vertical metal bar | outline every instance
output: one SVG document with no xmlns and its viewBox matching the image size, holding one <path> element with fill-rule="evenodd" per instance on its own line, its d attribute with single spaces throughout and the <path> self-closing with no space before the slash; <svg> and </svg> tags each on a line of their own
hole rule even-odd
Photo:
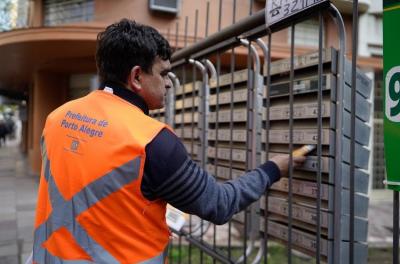
<svg viewBox="0 0 400 264">
<path fill-rule="evenodd" d="M 230 121 L 229 123 L 230 133 L 229 150 L 230 148 L 229 159 L 229 176 L 231 180 L 232 178 L 232 160 L 233 152 L 232 154 L 233 140 L 232 142 L 233 136 L 233 112 L 234 90 L 234 81 L 235 61 L 236 63 L 235 56 L 235 48 L 231 48 L 231 55 L 230 62 L 231 60 L 230 71 L 231 75 L 230 92 L 231 101 L 230 102 Z M 228 232 L 228 259 L 232 258 L 231 254 L 232 234 L 231 236 L 232 230 L 232 225 L 231 221 L 229 221 Z M 236 0 L 233 1 L 232 14 L 232 24 L 234 24 L 236 20 Z"/>
<path fill-rule="evenodd" d="M 269 145 L 270 115 L 270 98 L 271 76 L 271 55 L 272 39 L 272 35 L 270 31 L 268 33 L 268 51 L 267 80 L 266 103 L 266 126 L 265 131 L 266 129 L 265 148 L 266 158 L 268 161 L 269 157 Z M 267 264 L 268 262 L 268 213 L 269 209 L 268 202 L 268 191 L 266 191 L 265 196 L 264 228 L 264 238 L 265 244 L 264 259 L 264 263 Z"/>
<path fill-rule="evenodd" d="M 178 250 L 178 263 L 181 264 L 182 258 L 182 236 L 179 235 Z M 175 32 L 175 50 L 179 49 L 178 48 L 178 44 L 179 26 L 179 22 L 176 23 Z M 176 117 L 175 116 L 171 117 L 174 119 L 174 124 L 176 123 L 175 120 Z M 183 78 L 183 85 L 185 84 L 185 80 Z M 183 117 L 182 118 L 183 120 Z"/>
<path fill-rule="evenodd" d="M 220 87 L 220 80 L 219 78 L 221 70 L 221 63 L 220 52 L 218 52 L 217 55 L 217 62 L 216 60 L 217 66 L 217 71 L 216 78 L 217 76 L 216 98 L 215 115 L 216 113 L 215 133 L 215 145 L 214 145 L 216 156 L 215 154 L 214 165 L 214 169 L 215 175 L 217 175 L 218 167 L 218 154 L 219 142 L 218 138 L 219 122 L 219 112 L 220 108 L 219 104 L 220 98 L 219 99 Z M 214 249 L 216 249 L 216 234 L 217 232 L 216 225 L 214 225 L 214 232 L 213 237 Z M 215 262 L 215 258 L 213 262 L 214 264 Z"/>
<path fill-rule="evenodd" d="M 184 46 L 186 49 L 188 42 L 187 38 L 188 36 L 188 16 L 186 16 L 185 19 L 185 24 L 184 35 L 185 33 L 184 38 Z"/>
<path fill-rule="evenodd" d="M 220 108 L 219 104 L 220 82 L 219 75 L 220 77 L 221 65 L 221 57 L 220 52 L 217 52 L 217 77 L 216 98 L 216 106 L 215 111 L 216 115 L 215 132 L 215 147 L 214 145 L 216 155 L 214 160 L 215 164 L 214 169 L 215 167 L 215 175 L 217 175 L 217 171 L 218 167 L 217 163 L 218 159 L 218 155 L 219 143 L 218 139 L 219 127 L 219 112 Z M 219 11 L 218 18 L 219 16 L 218 23 L 218 31 L 220 31 L 222 22 L 222 0 L 219 0 Z M 215 224 L 213 227 L 213 246 L 214 250 L 216 249 L 216 245 L 217 229 Z M 213 259 L 213 263 L 217 263 L 215 259 Z"/>
<path fill-rule="evenodd" d="M 399 208 L 399 192 L 397 191 L 393 191 L 393 264 L 398 264 L 400 263 L 399 258 Z"/>
<path fill-rule="evenodd" d="M 204 138 L 205 138 L 204 134 L 206 130 L 205 123 L 204 125 L 203 119 L 205 118 L 206 112 L 205 114 L 204 101 L 206 100 L 202 91 L 199 91 L 200 98 L 199 99 L 199 105 L 200 109 L 199 114 L 201 113 L 201 119 L 199 115 L 198 122 L 200 123 L 201 121 L 201 128 L 202 126 L 201 134 L 199 135 L 201 138 L 201 145 L 199 146 L 201 150 L 201 156 L 200 160 L 202 168 L 205 169 L 205 154 L 204 154 L 206 150 L 205 147 L 206 142 L 204 142 Z M 202 244 L 203 242 L 203 236 L 204 232 L 203 227 L 203 219 L 201 219 L 200 222 L 200 240 Z M 201 250 L 200 253 L 200 263 L 203 263 L 204 257 L 203 250 Z M 206 85 L 206 84 L 203 78 L 203 80 L 202 87 Z"/>
<path fill-rule="evenodd" d="M 179 236 L 179 249 L 178 258 L 178 262 L 179 264 L 182 263 L 182 236 Z"/>
<path fill-rule="evenodd" d="M 218 26 L 218 31 L 222 30 L 221 29 L 222 19 L 222 0 L 219 0 L 219 11 Z"/>
<path fill-rule="evenodd" d="M 246 169 L 247 171 L 251 169 L 251 156 L 249 155 L 249 151 L 248 147 L 250 142 L 249 137 L 251 129 L 250 122 L 249 113 L 251 108 L 250 101 L 252 97 L 251 84 L 251 52 L 251 48 L 249 44 L 248 46 L 247 61 L 247 69 L 248 75 L 247 73 L 248 78 L 247 87 L 248 90 L 247 95 L 247 101 L 246 108 L 247 115 L 246 128 L 247 132 L 246 139 Z M 249 221 L 248 216 L 249 210 L 247 207 L 244 212 L 244 229 L 245 231 L 243 245 L 244 243 L 243 252 L 243 263 L 247 263 L 247 247 L 248 229 L 247 231 Z"/>
<path fill-rule="evenodd" d="M 291 41 L 290 74 L 289 100 L 289 110 L 290 114 L 289 121 L 289 168 L 288 172 L 289 184 L 289 193 L 288 216 L 288 263 L 291 264 L 292 262 L 292 256 L 291 252 L 292 248 L 292 218 L 293 188 L 292 184 L 293 172 L 293 153 L 292 155 L 293 149 L 293 114 L 294 110 L 293 103 L 294 99 L 293 97 L 294 75 L 294 48 L 295 42 L 294 44 L 295 34 L 295 24 L 291 24 Z"/>
<path fill-rule="evenodd" d="M 246 125 L 247 129 L 246 140 L 246 170 L 250 170 L 255 169 L 257 162 L 257 128 L 256 130 L 257 124 L 256 122 L 257 102 L 255 99 L 257 95 L 256 74 L 259 74 L 260 70 L 260 62 L 259 57 L 257 51 L 253 45 L 247 40 L 241 39 L 242 45 L 247 46 L 249 50 L 248 60 L 248 80 L 247 117 L 247 121 Z M 255 213 L 255 209 L 254 205 L 253 205 L 246 209 L 245 218 L 245 239 L 249 235 L 251 241 L 249 246 L 245 245 L 245 252 L 243 256 L 237 261 L 239 263 L 243 261 L 246 263 L 246 259 L 251 253 L 254 247 L 254 243 L 256 235 L 254 232 L 255 224 L 254 219 Z M 254 69 L 252 73 L 251 69 L 251 60 L 249 60 L 251 56 L 254 63 Z M 249 216 L 251 216 L 249 220 Z"/>
<path fill-rule="evenodd" d="M 168 42 L 172 43 L 171 42 L 171 36 L 170 33 L 171 35 L 170 31 L 171 31 L 170 27 L 168 27 L 167 32 L 167 38 Z"/>
<path fill-rule="evenodd" d="M 339 11 L 335 6 L 331 4 L 330 11 L 336 22 L 338 27 L 339 39 L 339 46 L 340 46 L 338 58 L 339 58 L 337 99 L 336 104 L 336 133 L 335 138 L 336 142 L 335 151 L 335 175 L 334 198 L 334 227 L 333 225 L 334 233 L 334 246 L 333 253 L 331 256 L 333 263 L 340 264 L 341 258 L 341 215 L 342 199 L 341 201 L 342 189 L 341 185 L 342 179 L 341 171 L 342 165 L 342 135 L 343 113 L 343 102 L 344 80 L 344 66 L 346 50 L 346 36 L 344 22 Z"/>
<path fill-rule="evenodd" d="M 178 48 L 178 42 L 179 28 L 179 22 L 176 23 L 175 42 L 175 50 L 179 49 Z"/>
<path fill-rule="evenodd" d="M 236 7 L 237 3 L 236 5 L 237 0 L 233 0 L 233 6 L 232 19 L 232 23 L 233 25 L 236 21 Z"/>
<path fill-rule="evenodd" d="M 191 140 L 192 148 L 193 148 L 195 144 L 194 141 L 194 130 L 195 124 L 194 126 L 195 103 L 195 99 L 196 93 L 195 89 L 192 89 L 192 105 L 191 109 L 192 117 L 191 136 Z M 197 42 L 198 32 L 198 9 L 196 9 L 195 12 L 195 17 L 194 36 L 194 42 Z M 193 64 L 193 74 L 192 79 L 193 87 L 195 87 L 195 84 L 197 79 L 197 75 L 195 66 Z"/>
<path fill-rule="evenodd" d="M 209 26 L 209 21 L 210 7 L 210 3 L 211 2 L 207 1 L 206 14 L 206 21 L 205 30 L 205 34 L 206 38 L 208 36 Z M 214 228 L 214 245 L 215 243 L 215 238 L 216 240 L 215 235 L 215 225 Z M 203 225 L 203 222 L 200 223 Z M 216 154 L 215 156 L 217 156 Z M 208 127 L 208 124 L 207 125 Z M 214 260 L 215 262 L 215 259 Z"/>
<path fill-rule="evenodd" d="M 269 53 L 268 48 L 265 43 L 261 38 L 257 38 L 256 42 L 262 50 L 263 54 L 263 68 L 261 71 L 261 82 L 257 82 L 260 86 L 258 91 L 261 98 L 258 103 L 258 110 L 257 114 L 262 115 L 258 118 L 261 119 L 256 123 L 260 126 L 257 129 L 257 133 L 259 133 L 258 137 L 259 141 L 257 144 L 259 147 L 257 155 L 259 155 L 257 162 L 258 162 L 257 166 L 265 162 L 261 160 L 262 148 L 262 128 L 263 128 L 262 109 L 264 100 L 263 93 L 263 89 L 266 89 L 265 83 L 266 69 L 269 59 Z M 256 257 L 253 261 L 253 263 L 259 263 L 264 256 L 265 252 L 265 237 L 262 237 L 260 241 L 260 246 L 259 251 Z M 260 207 L 256 209 L 260 211 Z M 259 232 L 258 227 L 256 232 Z M 268 116 L 268 110 L 266 115 Z M 268 117 L 266 122 L 268 122 Z M 259 222 L 258 224 L 257 226 L 259 226 Z"/>
<path fill-rule="evenodd" d="M 254 0 L 249 0 L 249 15 L 252 15 L 253 11 L 253 6 Z"/>
<path fill-rule="evenodd" d="M 184 123 L 185 110 L 185 106 L 184 101 L 185 103 L 185 87 L 187 84 L 186 75 L 186 71 L 185 66 L 182 66 L 182 77 L 183 81 L 182 98 L 181 96 L 182 104 L 181 114 L 182 120 L 181 127 L 182 135 L 184 135 L 185 121 Z M 188 46 L 187 45 L 187 40 L 188 22 L 188 18 L 186 15 L 185 19 L 184 34 L 184 47 Z M 193 244 L 189 243 L 188 250 L 188 259 L 189 257 L 188 264 L 192 263 L 192 245 Z M 192 217 L 190 214 L 189 219 L 189 234 L 193 233 L 192 232 Z M 192 157 L 193 157 L 192 152 L 193 154 L 193 147 L 190 151 Z"/>
<path fill-rule="evenodd" d="M 195 65 L 193 65 L 192 70 L 192 83 L 193 87 L 192 92 L 191 98 L 192 96 L 191 116 L 192 117 L 191 122 L 191 130 L 190 128 L 191 136 L 191 147 L 193 151 L 195 145 L 194 138 L 195 124 L 194 120 L 195 112 L 195 102 L 196 92 L 194 88 L 196 83 L 197 78 L 196 69 Z M 194 39 L 195 43 L 197 41 L 198 21 L 198 9 L 196 9 L 195 12 L 195 20 L 194 35 Z"/>
<path fill-rule="evenodd" d="M 356 108 L 356 68 L 357 64 L 358 42 L 358 0 L 353 0 L 353 10 L 352 33 L 352 68 L 351 101 L 351 134 L 350 141 L 351 139 L 350 150 L 350 225 L 349 230 L 350 234 L 349 255 L 349 263 L 352 264 L 354 263 L 354 222 L 355 216 L 354 211 L 355 181 L 354 183 L 355 163 L 355 124 L 356 118 L 355 114 Z"/>
<path fill-rule="evenodd" d="M 229 150 L 229 176 L 231 180 L 232 178 L 233 152 L 232 153 L 233 143 L 233 110 L 234 104 L 233 106 L 234 98 L 234 79 L 235 63 L 235 59 L 234 48 L 232 48 L 231 53 L 231 64 L 230 71 L 231 75 L 230 90 L 230 114 L 229 129 L 230 133 Z M 231 221 L 229 221 L 228 234 L 228 258 L 231 259 L 231 248 L 232 238 L 231 233 L 232 229 L 232 225 Z"/>
<path fill-rule="evenodd" d="M 194 142 L 194 133 L 196 125 L 195 126 L 194 117 L 195 113 L 194 109 L 194 105 L 196 93 L 195 89 L 194 89 L 197 78 L 196 68 L 194 64 L 193 67 L 193 72 L 192 81 L 193 85 L 192 94 L 192 104 L 191 113 L 192 117 L 191 128 L 191 141 L 192 151 L 194 148 L 196 144 L 198 149 L 203 147 L 201 146 Z M 195 21 L 194 34 L 195 42 L 197 41 L 198 21 L 198 11 L 196 8 L 195 15 Z M 203 229 L 203 221 L 201 218 L 200 223 L 200 233 L 201 239 L 202 241 Z M 203 252 L 201 249 L 200 253 L 201 255 L 201 260 L 203 257 Z M 198 104 L 200 108 L 201 101 L 199 98 L 198 103 Z M 198 124 L 197 126 L 198 136 L 201 137 L 200 133 L 199 135 Z M 200 115 L 197 120 L 200 122 Z"/>
<path fill-rule="evenodd" d="M 195 19 L 194 34 L 194 40 L 195 44 L 197 42 L 198 32 L 198 17 L 199 11 L 197 8 L 195 11 Z"/>
<path fill-rule="evenodd" d="M 259 95 L 259 91 L 263 88 L 259 87 L 260 69 L 260 59 L 256 49 L 253 47 L 251 52 L 255 55 L 253 60 L 255 64 L 253 73 L 252 78 L 253 101 L 252 124 L 252 169 L 256 169 L 260 165 L 261 149 L 260 143 L 261 143 L 260 122 L 261 122 L 259 113 L 261 113 L 261 108 L 260 104 Z M 259 209 L 259 204 L 253 203 L 250 208 L 250 235 L 251 243 L 254 243 L 258 236 L 259 232 L 258 228 L 259 224 L 259 219 L 256 213 Z M 253 262 L 257 260 L 259 254 L 257 254 L 255 259 L 253 259 Z M 253 45 L 249 43 L 251 46 Z"/>
<path fill-rule="evenodd" d="M 188 85 L 186 75 L 186 71 L 185 66 L 182 66 L 182 82 L 183 80 L 182 89 L 182 93 L 181 98 L 182 102 L 181 113 L 181 122 L 180 126 L 181 132 L 182 137 L 184 138 L 185 124 L 185 98 L 185 86 Z M 192 251 L 192 246 L 190 242 L 188 245 L 188 263 L 191 263 Z M 190 214 L 189 219 L 189 234 L 193 233 L 192 232 L 192 217 Z M 191 156 L 192 154 L 193 149 L 187 149 Z"/>
<path fill-rule="evenodd" d="M 172 258 L 173 243 L 172 239 L 169 243 L 168 248 L 168 263 L 173 263 Z"/>
<path fill-rule="evenodd" d="M 247 117 L 246 128 L 247 132 L 246 139 L 246 169 L 247 171 L 251 169 L 251 161 L 252 163 L 251 156 L 249 152 L 249 146 L 251 139 L 251 117 L 249 114 L 252 109 L 251 101 L 253 96 L 251 95 L 253 94 L 251 84 L 251 61 L 252 63 L 251 56 L 251 48 L 250 43 L 248 43 L 247 60 L 248 80 L 247 85 L 248 83 L 247 102 L 246 107 Z M 247 207 L 244 212 L 244 228 L 245 232 L 244 237 L 244 243 L 242 259 L 243 263 L 247 263 L 248 247 L 252 247 L 247 245 L 248 233 L 248 226 L 250 222 L 248 218 L 249 218 L 249 208 Z M 253 1 L 249 0 L 249 15 L 251 15 L 252 2 Z"/>
<path fill-rule="evenodd" d="M 175 119 L 175 92 L 180 86 L 180 82 L 176 75 L 172 72 L 169 72 L 168 75 L 171 80 L 173 83 L 173 88 L 168 90 L 167 95 L 167 108 L 165 114 L 166 123 L 172 128 L 174 128 L 175 124 L 174 117 Z"/>
<path fill-rule="evenodd" d="M 207 127 L 208 123 L 208 118 L 207 120 L 209 105 L 209 96 L 208 75 L 207 68 L 203 64 L 198 61 L 189 58 L 189 63 L 194 65 L 201 70 L 202 76 L 202 86 L 200 90 L 200 102 L 201 102 L 199 110 L 198 126 L 201 133 L 201 139 L 200 156 L 201 154 L 200 160 L 201 166 L 203 170 L 206 170 L 207 158 L 207 154 L 208 136 L 207 138 L 208 131 Z M 200 227 L 201 232 L 200 237 L 200 241 L 203 245 L 203 233 L 204 235 L 203 226 L 203 220 L 201 220 Z M 203 261 L 203 250 L 201 250 L 200 254 L 200 258 L 201 264 Z"/>
<path fill-rule="evenodd" d="M 319 11 L 319 33 L 318 56 L 318 93 L 317 97 L 318 103 L 318 110 L 317 127 L 318 125 L 317 134 L 317 169 L 317 176 L 316 174 L 317 182 L 317 200 L 316 213 L 317 217 L 316 219 L 317 223 L 316 228 L 316 263 L 319 264 L 321 260 L 320 243 L 321 245 L 321 196 L 322 170 L 321 166 L 322 150 L 322 84 L 323 62 L 322 58 L 323 54 L 323 30 L 324 26 L 323 15 L 322 11 Z"/>
<path fill-rule="evenodd" d="M 210 3 L 211 2 L 207 1 L 206 14 L 206 18 L 205 33 L 205 37 L 208 37 L 209 23 L 209 19 L 210 7 Z"/>
</svg>

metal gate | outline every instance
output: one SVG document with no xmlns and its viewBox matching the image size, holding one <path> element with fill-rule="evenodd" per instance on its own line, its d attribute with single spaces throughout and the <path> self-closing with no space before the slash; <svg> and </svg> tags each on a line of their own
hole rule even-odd
<svg viewBox="0 0 400 264">
<path fill-rule="evenodd" d="M 317 146 L 300 169 L 289 168 L 289 176 L 274 184 L 262 199 L 235 216 L 228 224 L 217 226 L 190 215 L 181 230 L 173 230 L 176 236 L 171 243 L 170 263 L 269 263 L 271 243 L 284 245 L 284 262 L 293 263 L 325 262 L 330 263 L 367 263 L 367 254 L 369 161 L 371 94 L 372 83 L 364 74 L 355 68 L 357 44 L 353 45 L 353 62 L 346 60 L 346 35 L 343 19 L 335 6 L 326 0 L 280 1 L 269 0 L 266 9 L 235 22 L 236 1 L 233 1 L 233 24 L 223 30 L 219 19 L 219 32 L 175 52 L 172 58 L 174 87 L 168 96 L 166 109 L 151 113 L 156 117 L 170 124 L 182 139 L 193 159 L 220 181 L 235 179 L 247 171 L 255 168 L 277 153 L 289 153 L 292 160 L 292 151 L 306 143 Z M 319 25 L 318 46 L 315 52 L 297 55 L 295 39 L 296 25 L 309 18 L 317 19 Z M 271 49 L 275 34 L 285 28 L 290 28 L 290 58 L 276 61 L 271 60 Z M 337 26 L 338 49 L 323 46 L 324 23 L 325 19 L 333 19 Z M 353 43 L 357 43 L 358 1 L 353 2 Z M 247 67 L 239 69 L 236 65 L 237 52 L 247 50 Z M 222 59 L 230 59 L 229 68 L 222 66 Z M 196 9 L 195 24 L 195 36 L 198 28 L 198 12 Z M 207 4 L 206 33 L 208 29 L 209 8 Z M 185 44 L 187 37 L 187 17 L 185 27 Z M 221 0 L 218 17 L 222 16 Z"/>
</svg>

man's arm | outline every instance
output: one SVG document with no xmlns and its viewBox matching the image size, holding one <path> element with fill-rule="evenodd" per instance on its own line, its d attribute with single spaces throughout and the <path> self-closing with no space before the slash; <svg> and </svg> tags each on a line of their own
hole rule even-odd
<svg viewBox="0 0 400 264">
<path fill-rule="evenodd" d="M 267 188 L 280 178 L 280 169 L 274 162 L 270 161 L 236 179 L 221 183 L 217 183 L 215 179 L 208 173 L 200 168 L 189 156 L 184 146 L 181 141 L 177 136 L 167 129 L 163 129 L 156 137 L 146 148 L 146 159 L 144 175 L 141 188 L 143 194 L 148 200 L 162 199 L 179 209 L 187 213 L 194 214 L 204 219 L 217 224 L 222 224 L 228 221 L 232 216 L 260 198 Z"/>
</svg>

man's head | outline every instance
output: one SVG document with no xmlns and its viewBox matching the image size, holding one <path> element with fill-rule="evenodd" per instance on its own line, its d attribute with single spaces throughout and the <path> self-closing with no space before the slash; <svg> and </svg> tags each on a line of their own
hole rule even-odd
<svg viewBox="0 0 400 264">
<path fill-rule="evenodd" d="M 103 83 L 109 81 L 123 84 L 128 88 L 140 95 L 146 102 L 150 109 L 157 109 L 163 107 L 166 90 L 171 87 L 171 82 L 167 74 L 170 70 L 170 65 L 171 49 L 168 42 L 158 31 L 151 27 L 139 24 L 133 21 L 126 19 L 122 20 L 107 27 L 105 31 L 98 34 L 97 41 L 96 62 L 100 78 Z"/>
</svg>

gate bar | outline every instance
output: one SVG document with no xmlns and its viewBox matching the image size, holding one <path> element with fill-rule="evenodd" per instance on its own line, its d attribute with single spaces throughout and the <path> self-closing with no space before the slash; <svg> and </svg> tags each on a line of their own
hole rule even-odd
<svg viewBox="0 0 400 264">
<path fill-rule="evenodd" d="M 352 65 L 351 92 L 351 133 L 350 138 L 351 142 L 350 147 L 350 219 L 349 236 L 350 240 L 349 249 L 349 263 L 352 264 L 354 263 L 354 223 L 355 215 L 354 211 L 355 182 L 354 176 L 355 170 L 355 127 L 356 117 L 355 113 L 356 109 L 356 73 L 358 46 L 358 0 L 353 0 L 353 10 L 352 33 Z"/>
<path fill-rule="evenodd" d="M 251 16 L 249 16 L 232 25 L 227 27 L 216 33 L 194 44 L 187 48 L 176 51 L 171 58 L 171 62 L 175 62 L 192 56 L 191 55 L 200 51 L 208 48 L 214 45 L 222 42 L 227 39 L 235 37 L 239 34 L 252 29 L 256 27 L 265 23 L 265 17 L 264 10 L 261 10 Z"/>
<path fill-rule="evenodd" d="M 175 119 L 174 121 L 175 115 L 175 102 L 174 97 L 175 99 L 175 92 L 177 88 L 178 90 L 180 86 L 180 82 L 179 79 L 173 72 L 169 72 L 168 74 L 169 78 L 173 81 L 173 88 L 171 89 L 167 92 L 167 101 L 165 113 L 165 118 L 166 122 L 171 128 L 174 127 Z"/>
<path fill-rule="evenodd" d="M 181 118 L 181 122 L 180 127 L 182 135 L 184 134 L 184 128 L 185 124 L 184 119 L 184 114 L 185 114 L 183 110 L 184 108 L 184 104 L 186 95 L 184 91 L 185 91 L 185 86 L 187 82 L 187 73 L 184 66 L 183 65 L 181 66 L 183 85 L 182 102 L 182 109 L 180 114 Z M 187 45 L 188 25 L 188 18 L 186 15 L 185 19 L 184 30 L 184 46 L 186 49 Z M 192 262 L 192 245 L 190 242 L 188 246 L 189 247 L 188 252 L 188 263 L 191 264 Z M 192 215 L 190 215 L 189 218 L 189 232 L 192 233 Z M 192 147 L 191 155 L 193 158 L 193 149 Z M 179 35 L 179 31 L 177 31 L 176 34 Z"/>
<path fill-rule="evenodd" d="M 319 24 L 318 63 L 318 92 L 317 96 L 318 106 L 318 112 L 317 127 L 318 125 L 317 134 L 318 132 L 317 139 L 317 172 L 316 176 L 317 182 L 317 202 L 316 213 L 317 217 L 316 222 L 317 222 L 316 229 L 316 263 L 320 264 L 321 260 L 321 223 L 321 195 L 322 173 L 322 164 L 321 162 L 322 154 L 322 95 L 323 91 L 322 86 L 323 61 L 322 57 L 323 55 L 322 51 L 323 47 L 323 34 L 324 24 L 323 15 L 322 11 L 319 11 L 319 17 L 318 15 Z"/>
<path fill-rule="evenodd" d="M 335 165 L 335 175 L 334 198 L 334 243 L 333 241 L 334 248 L 332 258 L 334 264 L 340 264 L 341 248 L 341 212 L 342 206 L 341 187 L 342 177 L 341 173 L 342 161 L 342 135 L 343 113 L 343 104 L 344 78 L 344 68 L 346 49 L 346 33 L 343 19 L 338 9 L 332 4 L 331 5 L 330 12 L 338 26 L 339 42 L 340 47 L 339 51 L 338 80 L 337 101 L 336 108 L 336 134 Z"/>
<path fill-rule="evenodd" d="M 393 264 L 398 264 L 400 263 L 399 258 L 399 192 L 397 191 L 393 191 L 393 240 Z"/>
<path fill-rule="evenodd" d="M 267 46 L 264 41 L 260 38 L 256 40 L 257 45 L 260 47 L 263 53 L 264 62 L 263 65 L 263 69 L 261 70 L 261 74 L 263 82 L 262 86 L 263 90 L 268 88 L 264 85 L 264 82 L 265 70 L 268 64 L 269 57 L 269 51 Z M 264 240 L 265 236 L 260 238 L 260 246 L 259 251 L 252 264 L 259 263 L 261 262 L 262 257 L 265 257 L 265 254 L 267 242 Z M 260 111 L 262 111 L 263 102 L 264 98 L 262 98 L 260 107 Z M 269 110 L 267 110 L 267 120 L 269 120 Z M 266 155 L 268 155 L 268 147 L 266 147 Z M 265 193 L 265 199 L 267 202 L 267 193 Z M 262 131 L 262 125 L 261 123 L 260 131 Z M 267 125 L 268 129 L 265 130 L 269 131 L 269 125 Z M 267 209 L 268 211 L 268 207 L 264 207 L 266 211 Z M 266 142 L 266 144 L 268 144 L 268 140 Z M 267 137 L 268 139 L 268 132 L 267 133 Z M 264 229 L 264 233 L 265 231 L 267 229 Z M 266 108 L 269 109 L 269 107 Z M 262 163 L 264 162 L 263 160 Z"/>
<path fill-rule="evenodd" d="M 214 146 L 215 150 L 214 169 L 215 175 L 216 177 L 218 173 L 218 169 L 219 157 L 217 153 L 218 153 L 220 145 L 218 136 L 219 132 L 219 120 L 220 102 L 219 104 L 220 96 L 219 98 L 220 90 L 220 78 L 219 78 L 221 70 L 221 56 L 220 52 L 217 52 L 216 65 L 217 63 L 217 70 L 214 69 L 215 75 L 210 77 L 213 77 L 215 78 L 217 82 L 216 92 L 215 97 L 216 95 L 215 115 L 216 117 L 214 131 L 215 129 L 215 137 Z M 218 21 L 218 31 L 222 30 L 221 29 L 222 23 L 222 0 L 219 0 Z M 213 249 L 215 250 L 216 249 L 217 239 L 216 241 L 217 233 L 217 229 L 216 225 L 213 225 Z M 215 259 L 213 259 L 213 263 L 216 264 Z"/>
<path fill-rule="evenodd" d="M 295 37 L 295 23 L 291 23 L 291 28 L 290 55 L 290 75 L 289 98 L 289 109 L 290 113 L 289 124 L 289 161 L 288 176 L 289 184 L 288 189 L 289 187 L 288 212 L 288 243 L 287 248 L 288 260 L 288 264 L 292 264 L 292 237 L 293 207 L 292 209 L 293 203 L 293 143 L 293 129 L 294 101 L 293 88 L 294 90 L 294 59 Z"/>
<path fill-rule="evenodd" d="M 239 45 L 239 41 L 236 37 L 249 31 L 252 32 L 251 36 L 244 36 L 250 40 L 252 40 L 264 36 L 268 33 L 265 24 L 265 10 L 263 9 L 250 16 L 246 17 L 234 24 L 225 28 L 218 32 L 190 46 L 175 52 L 174 53 L 171 58 L 172 66 L 175 67 L 182 64 L 185 64 L 187 58 L 195 58 L 202 57 L 214 53 L 218 50 L 228 49 L 233 45 Z M 321 3 L 295 14 L 287 19 L 284 19 L 274 24 L 270 27 L 271 33 L 276 32 L 286 27 L 295 21 L 299 20 L 303 20 L 307 18 L 307 16 L 314 14 L 317 10 L 328 7 L 330 3 L 328 2 L 321 2 Z"/>
<path fill-rule="evenodd" d="M 256 144 L 257 146 L 256 137 L 256 121 L 254 116 L 254 112 L 257 111 L 256 107 L 256 103 L 254 99 L 254 94 L 256 91 L 256 74 L 259 74 L 260 70 L 260 61 L 257 50 L 254 45 L 245 39 L 240 39 L 240 43 L 244 46 L 248 48 L 249 52 L 248 59 L 248 84 L 251 84 L 251 87 L 248 87 L 248 100 L 247 109 L 248 121 L 246 125 L 248 131 L 246 135 L 247 139 L 251 139 L 251 144 L 246 146 L 246 169 L 249 170 L 255 169 L 256 165 Z M 245 225 L 244 250 L 243 254 L 235 263 L 247 263 L 247 258 L 252 252 L 254 248 L 255 238 L 254 230 L 255 226 L 254 215 L 255 217 L 254 205 L 249 205 L 251 206 L 245 209 Z M 251 62 L 253 62 L 253 74 L 251 74 Z M 247 244 L 247 237 L 250 236 L 250 242 L 251 243 Z M 251 150 L 251 155 L 249 155 L 249 147 Z M 253 115 L 249 116 L 250 112 Z M 249 220 L 249 215 L 252 216 Z"/>
<path fill-rule="evenodd" d="M 268 50 L 267 60 L 268 62 L 266 70 L 267 70 L 266 94 L 266 123 L 265 127 L 266 131 L 265 140 L 265 149 L 266 157 L 270 156 L 269 155 L 269 140 L 270 120 L 270 98 L 271 76 L 271 69 L 270 64 L 271 66 L 271 61 L 272 35 L 269 29 L 267 29 L 268 33 L 268 45 L 267 52 Z M 266 190 L 265 194 L 264 224 L 264 240 L 265 244 L 264 259 L 264 264 L 268 264 L 268 213 L 269 209 L 268 196 L 268 190 Z"/>
<path fill-rule="evenodd" d="M 182 231 L 178 232 L 174 230 L 173 231 L 173 232 L 180 235 L 180 236 L 184 236 L 186 239 L 188 241 L 195 246 L 201 250 L 201 251 L 206 253 L 222 263 L 231 264 L 235 263 L 231 261 L 227 259 L 226 258 L 226 257 L 222 255 L 217 251 L 216 251 L 212 248 L 210 248 L 207 244 L 203 243 L 202 243 L 196 239 L 191 237 L 190 235 Z"/>
<path fill-rule="evenodd" d="M 231 79 L 230 86 L 230 97 L 231 99 L 229 107 L 230 107 L 230 119 L 229 125 L 230 135 L 230 139 L 233 139 L 233 120 L 234 98 L 234 88 L 235 86 L 234 81 L 235 63 L 236 65 L 235 53 L 235 49 L 233 46 L 231 49 L 230 63 L 231 61 L 230 70 L 230 75 Z M 233 140 L 230 140 L 229 143 L 229 178 L 232 179 L 233 151 Z M 232 257 L 231 247 L 232 245 L 232 223 L 233 222 L 229 221 L 228 232 L 228 258 L 231 259 Z M 232 20 L 232 24 L 236 24 L 236 0 L 233 1 Z M 218 80 L 218 84 L 219 86 L 219 82 Z"/>
</svg>

